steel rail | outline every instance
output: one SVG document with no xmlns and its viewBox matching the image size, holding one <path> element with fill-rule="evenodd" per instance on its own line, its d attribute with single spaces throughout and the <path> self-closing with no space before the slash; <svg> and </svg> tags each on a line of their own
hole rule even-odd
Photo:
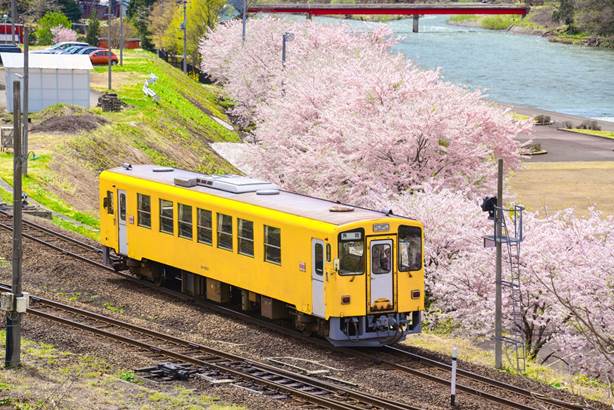
<svg viewBox="0 0 614 410">
<path fill-rule="evenodd" d="M 115 273 L 138 284 L 157 289 L 174 297 L 178 297 L 186 300 L 197 301 L 198 305 L 225 314 L 230 314 L 241 319 L 278 332 L 313 343 L 318 343 L 323 347 L 333 348 L 328 344 L 318 339 L 305 337 L 301 333 L 230 308 L 191 297 L 187 295 L 165 288 L 161 288 L 127 274 L 118 272 L 106 265 L 70 251 L 65 250 L 53 244 L 25 233 L 22 235 L 57 251 L 111 272 Z M 536 393 L 464 370 L 458 369 L 459 374 L 490 385 L 494 387 L 505 389 L 510 392 L 554 405 L 571 409 L 582 409 L 582 406 L 545 397 L 541 394 Z M 332 350 L 343 351 L 354 356 L 359 355 L 366 357 L 375 362 L 385 364 L 402 371 L 442 384 L 449 385 L 449 380 L 394 362 L 380 359 L 366 353 L 350 349 L 336 349 Z M 457 384 L 457 389 L 499 403 L 522 409 L 534 409 L 532 407 L 484 392 L 461 384 Z M 98 254 L 100 250 L 42 226 L 28 221 L 27 224 L 46 233 L 75 244 L 93 248 Z M 422 360 L 439 367 L 447 369 L 449 365 L 423 357 Z M 412 355 L 418 359 L 417 355 L 398 348 L 386 347 L 392 350 L 405 352 L 406 355 Z M 12 231 L 12 226 L 0 223 L 0 227 Z M 11 216 L 4 211 L 0 210 L 0 214 Z"/>
<path fill-rule="evenodd" d="M 580 410 L 585 408 L 581 405 L 570 403 L 547 397 L 540 393 L 536 393 L 511 384 L 510 384 L 466 370 L 457 368 L 457 374 L 482 383 L 507 390 L 532 399 L 546 402 L 550 404 L 575 410 Z M 386 346 L 385 349 L 411 357 L 418 360 L 446 370 L 451 370 L 451 366 L 449 364 L 426 357 L 395 346 Z"/>
<path fill-rule="evenodd" d="M 100 262 L 88 258 L 84 256 L 62 248 L 54 244 L 32 235 L 23 231 L 22 236 L 26 238 L 49 247 L 59 252 L 70 256 L 97 267 L 108 271 L 115 272 L 114 269 Z M 34 229 L 38 229 L 44 232 L 44 233 L 79 246 L 89 251 L 100 253 L 101 250 L 90 245 L 78 241 L 63 234 L 59 233 L 37 224 L 24 220 L 24 225 L 25 225 Z M 3 228 L 9 231 L 13 230 L 13 226 L 2 223 L 0 223 L 0 228 Z M 0 209 L 0 214 L 11 217 L 13 216 Z"/>
<path fill-rule="evenodd" d="M 152 352 L 159 355 L 198 365 L 210 367 L 232 375 L 240 379 L 245 379 L 275 389 L 284 391 L 296 397 L 300 397 L 313 403 L 335 409 L 377 408 L 398 410 L 418 408 L 407 404 L 399 403 L 338 386 L 307 376 L 251 360 L 170 335 L 120 321 L 106 316 L 40 297 L 32 296 L 34 304 L 60 311 L 72 315 L 104 324 L 107 327 L 101 328 L 78 320 L 55 315 L 36 307 L 29 307 L 28 312 L 41 317 L 116 340 L 129 345 Z M 224 364 L 220 359 L 226 360 L 235 365 L 239 363 L 247 365 L 253 370 L 263 371 L 270 375 L 277 376 L 285 381 L 315 387 L 333 397 L 328 397 L 318 394 L 313 394 L 251 374 L 247 371 L 242 371 Z M 108 330 L 112 327 L 121 330 L 128 330 L 146 338 L 156 339 L 165 343 L 152 344 L 155 340 L 147 341 L 124 335 Z M 214 356 L 206 359 L 198 358 L 204 353 Z M 9 285 L 0 285 L 1 290 L 11 290 Z M 180 353 L 172 348 L 187 351 Z M 172 346 L 163 346 L 166 342 Z"/>
<path fill-rule="evenodd" d="M 85 249 L 90 250 L 97 253 L 101 253 L 100 248 L 75 239 L 60 232 L 55 231 L 43 226 L 27 220 L 23 220 L 23 224 L 30 227 L 43 231 L 49 234 L 60 238 L 82 247 Z M 4 210 L 0 209 L 0 215 L 3 215 L 7 217 L 12 218 L 12 214 Z"/>
</svg>

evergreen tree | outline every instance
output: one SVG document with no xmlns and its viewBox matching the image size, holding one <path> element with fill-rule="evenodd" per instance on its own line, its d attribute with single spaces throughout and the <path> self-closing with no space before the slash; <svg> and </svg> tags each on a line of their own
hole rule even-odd
<svg viewBox="0 0 614 410">
<path fill-rule="evenodd" d="M 88 20 L 86 37 L 85 41 L 89 44 L 94 46 L 98 46 L 98 40 L 100 25 L 100 23 L 96 15 L 96 13 L 92 13 L 92 17 Z"/>
<path fill-rule="evenodd" d="M 70 20 L 74 22 L 78 21 L 81 17 L 81 11 L 76 1 L 74 0 L 59 0 L 59 5 L 61 10 Z"/>
<path fill-rule="evenodd" d="M 573 26 L 574 20 L 575 4 L 575 0 L 560 0 L 558 9 L 553 13 L 553 19 L 568 26 L 568 31 L 573 32 L 574 30 Z"/>
</svg>

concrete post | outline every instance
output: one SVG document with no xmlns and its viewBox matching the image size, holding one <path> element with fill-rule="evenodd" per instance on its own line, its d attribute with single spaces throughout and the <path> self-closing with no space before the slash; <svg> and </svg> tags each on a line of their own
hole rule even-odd
<svg viewBox="0 0 614 410">
<path fill-rule="evenodd" d="M 19 81 L 13 81 L 13 125 L 14 129 L 13 138 L 13 154 L 14 160 L 13 183 L 13 240 L 12 263 L 12 282 L 13 304 L 12 310 L 7 312 L 6 323 L 6 343 L 5 366 L 8 368 L 15 368 L 20 366 L 21 354 L 21 320 L 22 314 L 17 311 L 17 298 L 22 297 L 22 220 L 22 166 L 23 154 L 22 152 L 20 102 L 21 94 L 21 85 Z"/>
<path fill-rule="evenodd" d="M 501 240 L 502 232 L 502 224 L 504 216 L 502 209 L 503 209 L 503 160 L 499 158 L 498 163 L 497 194 L 497 207 L 495 211 L 495 231 L 496 253 L 496 276 L 495 280 L 496 284 L 495 307 L 495 367 L 502 370 L 502 287 L 502 244 Z"/>
<path fill-rule="evenodd" d="M 412 32 L 417 33 L 419 32 L 419 15 L 413 15 L 413 25 Z"/>
</svg>

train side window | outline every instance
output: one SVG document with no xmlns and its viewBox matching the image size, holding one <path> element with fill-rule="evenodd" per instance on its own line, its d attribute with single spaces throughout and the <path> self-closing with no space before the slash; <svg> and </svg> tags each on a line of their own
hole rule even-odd
<svg viewBox="0 0 614 410">
<path fill-rule="evenodd" d="M 138 206 L 137 213 L 137 222 L 138 226 L 147 228 L 151 228 L 151 200 L 150 196 L 138 193 L 137 196 L 137 202 Z"/>
<path fill-rule="evenodd" d="M 171 201 L 161 199 L 159 200 L 160 208 L 160 232 L 172 234 L 174 233 L 174 221 L 173 202 Z"/>
<path fill-rule="evenodd" d="M 217 244 L 218 248 L 226 249 L 232 251 L 233 247 L 233 241 L 232 218 L 231 216 L 218 213 L 217 234 Z"/>
<path fill-rule="evenodd" d="M 106 195 L 103 199 L 103 208 L 105 208 L 106 209 L 108 214 L 112 214 L 114 213 L 113 202 L 113 193 L 112 191 L 108 191 L 107 190 Z"/>
<path fill-rule="evenodd" d="M 399 227 L 398 246 L 399 271 L 411 271 L 420 270 L 422 267 L 422 231 L 420 227 L 406 226 L 402 225 Z"/>
<path fill-rule="evenodd" d="M 198 224 L 197 226 L 198 242 L 210 245 L 212 244 L 212 212 L 208 210 L 198 209 Z"/>
<path fill-rule="evenodd" d="M 265 261 L 277 264 L 281 264 L 281 237 L 280 228 L 272 227 L 265 225 L 264 234 Z"/>
<path fill-rule="evenodd" d="M 250 256 L 254 256 L 254 241 L 253 222 L 242 219 L 238 219 L 238 252 L 243 255 Z"/>
<path fill-rule="evenodd" d="M 178 222 L 178 226 L 179 236 L 191 240 L 193 237 L 192 206 L 182 204 L 178 204 L 178 211 L 179 215 Z"/>
</svg>

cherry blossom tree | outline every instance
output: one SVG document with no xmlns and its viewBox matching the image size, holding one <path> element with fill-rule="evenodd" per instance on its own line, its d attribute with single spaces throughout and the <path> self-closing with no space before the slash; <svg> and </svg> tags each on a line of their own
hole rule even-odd
<svg viewBox="0 0 614 410">
<path fill-rule="evenodd" d="M 494 187 L 495 158 L 502 158 L 509 169 L 517 168 L 521 157 L 517 136 L 530 131 L 527 123 L 513 120 L 510 114 L 485 100 L 481 94 L 444 82 L 437 71 L 421 70 L 403 57 L 389 52 L 395 40 L 385 28 L 359 34 L 344 25 L 324 26 L 309 22 L 293 22 L 268 18 L 250 20 L 247 41 L 242 46 L 239 22 L 222 25 L 201 42 L 203 69 L 223 85 L 235 102 L 234 112 L 250 132 L 243 154 L 236 158 L 242 167 L 290 190 L 411 216 L 424 222 L 426 229 L 426 278 L 429 297 L 428 319 L 431 324 L 450 322 L 455 332 L 476 337 L 492 336 L 495 287 L 493 250 L 483 248 L 482 236 L 492 231 L 492 225 L 478 207 L 478 196 Z M 614 222 L 595 213 L 586 219 L 578 219 L 569 211 L 543 218 L 528 213 L 525 218 L 526 241 L 522 245 L 522 278 L 523 322 L 521 326 L 531 358 L 537 358 L 545 346 L 550 353 L 541 360 L 558 357 L 575 369 L 600 377 L 613 377 L 612 356 L 614 247 L 612 237 Z M 281 65 L 281 40 L 283 32 L 294 32 L 295 38 L 289 45 L 286 65 Z M 504 292 L 505 326 L 512 329 L 509 302 Z"/>
<path fill-rule="evenodd" d="M 62 42 L 68 42 L 77 40 L 77 34 L 74 30 L 67 28 L 63 26 L 58 26 L 51 29 L 51 31 L 53 38 L 53 42 L 54 44 Z"/>
<path fill-rule="evenodd" d="M 202 41 L 203 69 L 223 83 L 237 103 L 234 113 L 257 125 L 252 135 L 260 149 L 253 154 L 253 165 L 262 176 L 300 191 L 316 188 L 322 194 L 333 187 L 338 198 L 350 197 L 355 202 L 373 190 L 401 193 L 429 179 L 452 188 L 467 188 L 479 193 L 494 177 L 492 162 L 494 157 L 503 158 L 510 169 L 519 165 L 519 145 L 514 138 L 527 130 L 527 125 L 513 120 L 505 111 L 485 101 L 481 95 L 443 81 L 437 71 L 420 70 L 402 56 L 391 54 L 389 50 L 394 43 L 389 31 L 383 29 L 365 33 L 352 33 L 347 26 L 324 26 L 311 23 L 294 23 L 267 18 L 251 21 L 248 40 L 242 47 L 239 24 L 230 24 L 212 33 Z M 280 59 L 281 35 L 288 30 L 296 35 L 289 47 L 287 64 L 283 68 Z M 281 151 L 276 162 L 265 161 L 258 153 L 265 156 Z M 317 168 L 319 172 L 310 173 L 306 181 L 304 168 Z"/>
</svg>

